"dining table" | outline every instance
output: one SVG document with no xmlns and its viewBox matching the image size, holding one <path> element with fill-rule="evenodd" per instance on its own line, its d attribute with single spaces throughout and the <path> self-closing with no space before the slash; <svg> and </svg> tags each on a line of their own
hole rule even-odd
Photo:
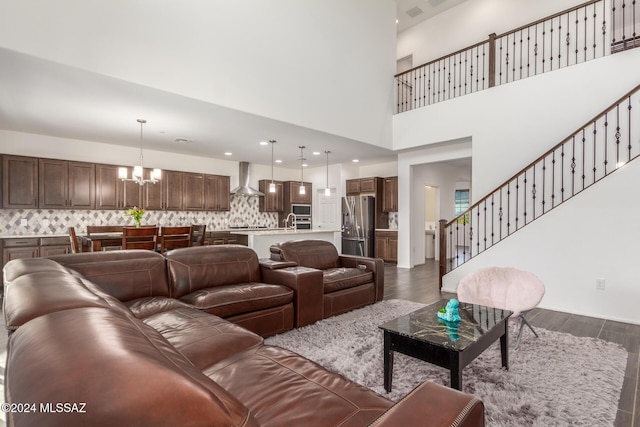
<svg viewBox="0 0 640 427">
<path fill-rule="evenodd" d="M 122 233 L 111 232 L 109 233 L 102 233 L 78 236 L 81 246 L 81 252 L 98 252 L 105 248 L 122 247 Z"/>
</svg>

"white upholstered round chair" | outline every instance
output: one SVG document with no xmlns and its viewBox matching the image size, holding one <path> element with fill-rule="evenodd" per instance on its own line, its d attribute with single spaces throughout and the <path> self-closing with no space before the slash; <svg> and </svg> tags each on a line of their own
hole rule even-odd
<svg viewBox="0 0 640 427">
<path fill-rule="evenodd" d="M 457 290 L 458 301 L 481 305 L 513 311 L 512 319 L 519 321 L 520 325 L 515 348 L 519 345 L 524 324 L 538 337 L 535 331 L 525 318 L 526 313 L 537 306 L 545 295 L 545 287 L 541 280 L 532 273 L 509 267 L 489 267 L 474 271 L 466 276 L 459 282 Z"/>
</svg>

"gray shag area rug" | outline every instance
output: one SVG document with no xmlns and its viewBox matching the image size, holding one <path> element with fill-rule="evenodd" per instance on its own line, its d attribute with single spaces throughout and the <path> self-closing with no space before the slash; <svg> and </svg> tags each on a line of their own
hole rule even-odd
<svg viewBox="0 0 640 427">
<path fill-rule="evenodd" d="M 463 390 L 484 401 L 487 426 L 612 426 L 615 420 L 628 354 L 620 345 L 598 339 L 579 337 L 537 328 L 538 340 L 526 327 L 518 350 L 510 349 L 510 370 L 502 369 L 499 343 L 495 343 L 463 370 Z M 395 353 L 393 387 L 392 392 L 387 394 L 383 387 L 383 332 L 377 327 L 389 320 L 422 308 L 422 304 L 399 300 L 388 300 L 266 339 L 264 343 L 289 349 L 394 401 L 398 401 L 418 385 L 427 380 L 449 386 L 449 371 L 401 354 Z M 516 330 L 511 328 L 510 341 L 515 342 Z"/>
</svg>

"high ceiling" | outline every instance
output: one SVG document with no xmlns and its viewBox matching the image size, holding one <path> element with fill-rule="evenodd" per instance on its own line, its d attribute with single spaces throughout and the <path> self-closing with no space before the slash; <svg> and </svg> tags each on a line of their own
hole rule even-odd
<svg viewBox="0 0 640 427">
<path fill-rule="evenodd" d="M 258 143 L 272 138 L 278 140 L 275 148 L 276 158 L 283 161 L 278 167 L 298 168 L 301 142 L 306 146 L 305 157 L 310 167 L 324 166 L 326 161 L 324 150 L 331 150 L 330 163 L 343 163 L 358 159 L 362 165 L 393 161 L 397 156 L 393 151 L 334 135 L 184 97 L 0 48 L 0 129 L 72 139 L 138 147 L 140 143 L 140 126 L 134 119 L 147 119 L 143 130 L 145 147 L 154 150 L 269 165 L 271 151 L 269 145 L 262 146 Z M 397 0 L 399 32 L 465 0 Z"/>
<path fill-rule="evenodd" d="M 461 3 L 467 0 L 396 0 L 397 26 L 397 31 L 400 32 L 405 30 L 410 27 L 420 23 Z"/>
</svg>

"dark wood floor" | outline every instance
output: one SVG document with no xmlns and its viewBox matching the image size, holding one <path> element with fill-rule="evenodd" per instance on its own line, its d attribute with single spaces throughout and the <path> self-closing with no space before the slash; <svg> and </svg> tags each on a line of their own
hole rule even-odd
<svg viewBox="0 0 640 427">
<path fill-rule="evenodd" d="M 640 386 L 639 382 L 640 360 L 639 356 L 640 348 L 640 325 L 635 325 L 560 312 L 540 309 L 535 309 L 527 315 L 528 320 L 534 327 L 538 327 L 553 331 L 569 333 L 577 336 L 594 337 L 618 343 L 625 347 L 629 353 L 622 393 L 619 401 L 617 418 L 614 427 L 640 427 Z M 385 264 L 385 299 L 403 299 L 427 304 L 435 302 L 443 298 L 453 298 L 456 294 L 440 293 L 438 286 L 438 273 L 436 261 L 428 260 L 426 264 L 412 269 L 398 269 L 395 265 Z"/>
</svg>

